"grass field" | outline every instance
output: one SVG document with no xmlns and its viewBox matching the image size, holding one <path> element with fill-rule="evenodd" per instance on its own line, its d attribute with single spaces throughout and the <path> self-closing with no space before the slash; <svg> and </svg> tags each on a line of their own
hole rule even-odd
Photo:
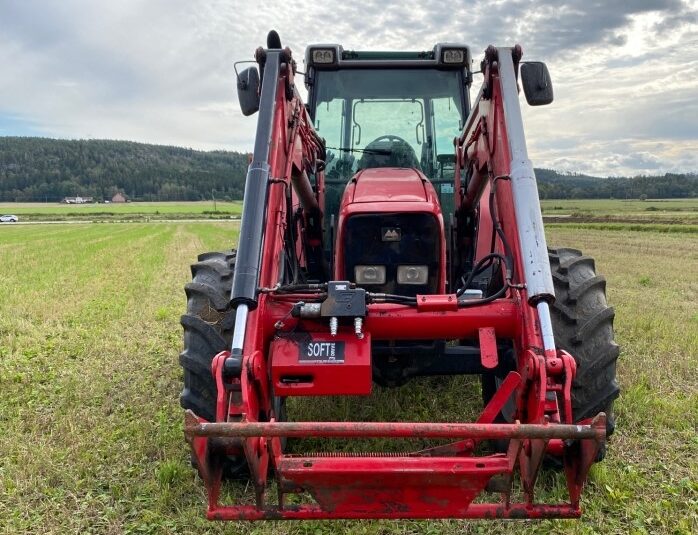
<svg viewBox="0 0 698 535">
<path fill-rule="evenodd" d="M 644 201 L 639 200 L 599 199 L 549 200 L 541 201 L 544 217 L 550 223 L 577 224 L 592 225 L 585 227 L 590 229 L 627 230 L 651 230 L 667 232 L 698 233 L 698 198 L 690 199 L 652 199 Z M 652 227 L 641 227 L 637 225 L 652 225 Z"/>
<path fill-rule="evenodd" d="M 660 214 L 671 213 L 691 213 L 698 216 L 698 198 L 689 198 L 687 199 L 650 199 L 643 201 L 636 199 L 623 200 L 619 199 L 565 199 L 561 200 L 549 199 L 541 201 L 543 212 L 547 214 L 558 212 L 570 213 L 575 212 L 590 212 L 602 215 L 625 214 L 641 214 L 649 212 L 656 212 Z"/>
<path fill-rule="evenodd" d="M 201 217 L 212 218 L 227 218 L 240 215 L 242 202 L 224 202 L 218 201 L 214 204 L 211 200 L 200 202 L 141 202 L 98 204 L 25 203 L 0 203 L 0 214 L 14 214 L 20 217 L 20 221 L 65 220 L 83 219 L 96 220 L 108 220 L 112 219 L 127 220 L 168 219 L 197 218 Z"/>
<path fill-rule="evenodd" d="M 588 199 L 574 200 L 542 200 L 543 215 L 552 223 L 582 223 L 598 225 L 622 225 L 621 230 L 630 230 L 627 225 L 640 224 L 669 225 L 682 228 L 655 227 L 655 230 L 669 232 L 698 232 L 698 198 L 689 199 L 629 200 Z M 215 210 L 212 201 L 196 202 L 138 202 L 118 204 L 96 204 L 70 205 L 54 203 L 0 203 L 0 214 L 14 214 L 19 216 L 21 221 L 32 222 L 54 220 L 135 221 L 202 218 L 211 219 L 224 219 L 241 215 L 241 202 L 216 202 Z"/>
<path fill-rule="evenodd" d="M 204 488 L 189 466 L 187 448 L 182 436 L 182 412 L 177 402 L 182 376 L 176 359 L 182 343 L 179 321 L 185 302 L 182 286 L 190 277 L 188 266 L 200 252 L 230 247 L 236 240 L 234 223 L 192 223 L 0 226 L 0 422 L 0 533 L 358 533 L 362 534 L 561 533 L 697 533 L 698 524 L 698 235 L 552 227 L 548 232 L 548 243 L 580 248 L 597 259 L 597 269 L 607 276 L 610 303 L 616 308 L 616 336 L 622 347 L 618 373 L 623 393 L 616 405 L 618 427 L 605 462 L 595 466 L 583 498 L 584 515 L 581 521 L 512 522 L 382 521 L 232 524 L 213 524 L 204 520 Z M 462 420 L 465 401 L 479 398 L 477 378 L 414 381 L 396 390 L 377 390 L 370 401 L 353 400 L 330 406 L 334 416 L 384 417 L 406 420 Z M 542 476 L 547 498 L 562 496 L 563 480 L 548 471 Z M 290 408 L 299 419 L 314 417 L 314 407 L 299 402 Z M 244 486 L 230 488 L 231 495 L 242 495 Z"/>
</svg>

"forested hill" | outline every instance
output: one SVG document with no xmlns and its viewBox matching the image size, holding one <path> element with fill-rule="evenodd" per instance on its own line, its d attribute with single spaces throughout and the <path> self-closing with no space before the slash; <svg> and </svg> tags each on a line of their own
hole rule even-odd
<svg viewBox="0 0 698 535">
<path fill-rule="evenodd" d="M 177 147 L 108 140 L 63 140 L 27 137 L 0 137 L 0 201 L 59 201 L 68 196 L 93 197 L 97 199 L 108 199 L 117 192 L 123 193 L 131 200 L 191 200 L 210 199 L 213 193 L 217 199 L 242 199 L 248 158 L 245 154 L 221 151 L 206 152 Z"/>
<path fill-rule="evenodd" d="M 698 197 L 698 173 L 685 174 L 666 173 L 662 175 L 650 176 L 600 178 L 581 174 L 562 174 L 556 171 L 547 169 L 535 169 L 540 197 L 550 199 L 580 198 L 623 199 L 656 198 L 681 198 Z"/>
<path fill-rule="evenodd" d="M 0 137 L 0 201 L 53 202 L 76 196 L 109 199 L 118 191 L 130 199 L 155 201 L 211 199 L 212 195 L 221 200 L 242 199 L 248 158 L 246 154 L 221 151 L 208 152 L 176 147 L 107 140 L 64 140 L 24 137 Z M 628 178 L 601 178 L 579 174 L 562 174 L 552 170 L 536 169 L 540 195 L 544 198 L 657 198 L 698 197 L 698 174 L 669 174 Z"/>
</svg>

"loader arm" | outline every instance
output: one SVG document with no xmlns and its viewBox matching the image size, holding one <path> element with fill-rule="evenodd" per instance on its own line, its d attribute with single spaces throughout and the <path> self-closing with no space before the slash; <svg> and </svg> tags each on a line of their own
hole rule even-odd
<svg viewBox="0 0 698 535">
<path fill-rule="evenodd" d="M 450 250 L 451 262 L 481 266 L 497 258 L 504 277 L 500 291 L 488 297 L 474 297 L 450 284 L 449 293 L 421 294 L 410 297 L 373 292 L 348 281 L 332 281 L 322 241 L 334 238 L 323 233 L 325 149 L 294 86 L 295 65 L 290 50 L 275 46 L 255 52 L 262 73 L 255 150 L 247 175 L 239 245 L 231 296 L 236 318 L 231 348 L 214 356 L 211 368 L 217 385 L 216 422 L 210 422 L 187 410 L 184 432 L 208 492 L 209 519 L 414 518 L 543 518 L 580 516 L 580 493 L 590 467 L 607 438 L 605 414 L 574 426 L 571 409 L 571 387 L 576 361 L 566 352 L 555 348 L 548 308 L 554 297 L 534 173 L 527 154 L 518 99 L 517 76 L 520 48 L 488 48 L 483 62 L 484 84 L 455 143 L 456 219 L 478 225 L 478 239 L 472 259 L 457 249 Z M 511 339 L 517 362 L 475 422 L 465 424 L 396 422 L 283 422 L 275 411 L 274 396 L 361 394 L 370 393 L 372 342 L 397 340 L 477 340 L 475 357 L 460 346 L 443 350 L 471 373 L 483 373 L 498 367 L 498 339 Z M 346 440 L 370 437 L 450 439 L 449 444 L 405 454 L 284 453 L 283 437 L 341 437 Z M 242 452 L 246 457 L 255 491 L 255 505 L 220 504 L 224 456 Z M 564 464 L 570 500 L 547 505 L 536 500 L 534 488 L 544 455 L 559 455 Z M 486 454 L 477 446 L 487 440 L 507 440 L 506 452 Z M 515 419 L 509 423 L 494 423 L 510 399 L 515 405 Z M 267 495 L 268 479 L 273 473 L 279 498 L 272 502 Z M 418 200 L 409 200 L 389 206 L 412 211 Z M 308 504 L 287 498 L 305 493 L 313 499 Z M 521 482 L 523 499 L 514 499 L 515 479 Z M 356 176 L 346 189 L 352 193 L 363 178 Z M 374 172 L 374 183 L 384 188 L 380 172 Z M 422 178 L 427 199 L 434 195 Z M 336 56 L 317 56 L 321 61 L 338 60 Z M 390 226 L 387 240 L 400 234 Z M 411 185 L 416 180 L 394 171 Z"/>
</svg>

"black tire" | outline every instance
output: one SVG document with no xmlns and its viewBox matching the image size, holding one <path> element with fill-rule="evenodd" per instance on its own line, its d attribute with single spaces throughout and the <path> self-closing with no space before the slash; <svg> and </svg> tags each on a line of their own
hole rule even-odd
<svg viewBox="0 0 698 535">
<path fill-rule="evenodd" d="M 615 428 L 613 404 L 620 392 L 616 377 L 616 364 L 620 350 L 614 339 L 613 321 L 614 309 L 606 304 L 606 279 L 596 274 L 594 259 L 574 249 L 558 248 L 548 250 L 556 297 L 551 312 L 556 345 L 572 354 L 577 364 L 577 371 L 572 387 L 572 408 L 575 422 L 592 417 L 603 411 L 607 416 L 607 435 L 611 435 Z"/>
<path fill-rule="evenodd" d="M 197 263 L 191 266 L 193 281 L 185 285 L 185 291 L 187 298 L 187 311 L 180 319 L 184 330 L 184 349 L 180 355 L 180 363 L 184 371 L 184 386 L 180 396 L 180 404 L 185 409 L 189 409 L 209 421 L 215 421 L 217 388 L 211 372 L 211 362 L 214 356 L 221 351 L 229 349 L 232 342 L 235 314 L 229 303 L 235 264 L 236 250 L 199 254 Z M 223 466 L 223 474 L 225 478 L 234 479 L 247 478 L 249 469 L 244 455 L 226 457 Z M 196 460 L 192 455 L 192 464 L 196 466 Z"/>
<path fill-rule="evenodd" d="M 193 281 L 185 285 L 185 291 L 187 298 L 187 311 L 180 319 L 184 330 L 184 348 L 180 356 L 180 363 L 184 371 L 184 387 L 180 396 L 180 404 L 185 409 L 191 409 L 199 416 L 209 421 L 215 421 L 217 388 L 211 372 L 211 362 L 214 356 L 221 351 L 227 350 L 231 347 L 235 321 L 235 312 L 229 303 L 236 258 L 236 250 L 228 250 L 223 252 L 212 252 L 199 255 L 198 262 L 191 266 Z M 248 477 L 248 464 L 243 454 L 239 456 L 228 456 L 224 464 L 224 477 L 238 479 Z M 285 398 L 274 397 L 273 407 L 278 421 L 285 421 Z M 285 446 L 285 438 L 281 446 Z"/>
<path fill-rule="evenodd" d="M 603 411 L 607 416 L 607 436 L 611 435 L 615 428 L 613 404 L 620 392 L 616 377 L 616 362 L 619 355 L 619 346 L 615 343 L 613 329 L 614 309 L 607 305 L 605 292 L 606 282 L 602 276 L 596 275 L 594 260 L 575 249 L 561 248 L 550 248 L 549 257 L 556 297 L 551 312 L 556 347 L 566 350 L 576 359 L 577 371 L 572 387 L 572 406 L 574 423 L 589 418 Z M 482 395 L 485 404 L 492 398 L 506 372 L 482 375 Z M 511 421 L 514 408 L 511 401 L 497 418 L 497 422 Z M 506 448 L 506 442 L 502 441 L 494 445 L 499 452 Z M 600 452 L 597 460 L 602 460 L 606 450 Z"/>
<path fill-rule="evenodd" d="M 222 252 L 206 253 L 198 256 L 198 262 L 191 266 L 193 280 L 184 287 L 187 298 L 187 311 L 181 318 L 181 323 L 184 329 L 184 349 L 180 355 L 180 363 L 184 370 L 184 387 L 180 396 L 180 403 L 183 408 L 189 409 L 209 421 L 215 421 L 216 397 L 216 385 L 211 373 L 211 361 L 216 354 L 229 348 L 232 341 L 234 322 L 234 311 L 229 305 L 229 300 L 235 263 L 235 250 Z"/>
</svg>

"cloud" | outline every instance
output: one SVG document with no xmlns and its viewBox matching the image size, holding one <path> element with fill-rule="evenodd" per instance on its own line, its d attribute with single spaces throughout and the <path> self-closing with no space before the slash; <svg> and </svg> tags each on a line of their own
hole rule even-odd
<svg viewBox="0 0 698 535">
<path fill-rule="evenodd" d="M 124 0 L 112 2 L 22 0 L 0 3 L 0 135 L 35 133 L 60 137 L 108 137 L 213 149 L 249 150 L 253 143 L 256 117 L 243 118 L 236 103 L 232 62 L 251 58 L 271 27 L 277 29 L 300 63 L 306 45 L 318 42 L 339 42 L 347 49 L 431 49 L 436 41 L 469 42 L 477 62 L 487 44 L 508 45 L 521 42 L 527 58 L 547 61 L 554 80 L 556 101 L 549 107 L 531 109 L 523 105 L 531 156 L 537 166 L 562 166 L 578 172 L 593 169 L 598 174 L 618 174 L 668 170 L 695 171 L 698 167 L 694 154 L 698 139 L 698 10 L 695 0 L 644 0 L 625 2 L 530 0 L 456 2 L 456 6 L 433 0 L 342 2 L 257 2 L 186 0 Z"/>
</svg>

